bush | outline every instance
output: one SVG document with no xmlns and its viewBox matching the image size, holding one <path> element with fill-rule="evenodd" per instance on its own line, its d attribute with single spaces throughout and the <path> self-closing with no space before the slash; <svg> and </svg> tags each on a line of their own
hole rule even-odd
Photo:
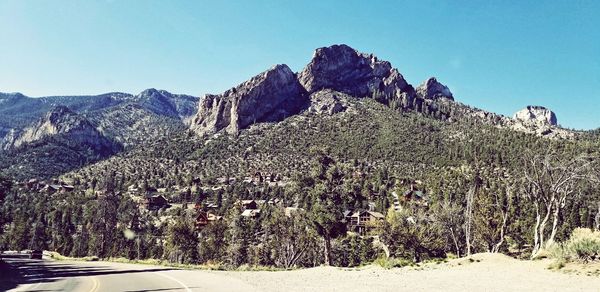
<svg viewBox="0 0 600 292">
<path fill-rule="evenodd" d="M 435 222 L 428 216 L 424 212 L 420 211 L 414 215 L 402 212 L 398 213 L 390 209 L 383 233 L 381 235 L 381 241 L 389 247 L 391 257 L 410 259 L 415 262 L 419 262 L 436 258 L 446 258 L 444 235 L 439 224 Z"/>
<path fill-rule="evenodd" d="M 404 259 L 400 258 L 400 259 L 390 257 L 390 258 L 383 257 L 379 257 L 372 263 L 374 264 L 382 267 L 386 269 L 397 268 L 413 265 L 414 265 L 414 263 L 408 259 Z"/>
<path fill-rule="evenodd" d="M 569 239 L 565 242 L 561 244 L 557 244 L 550 248 L 550 253 L 560 264 L 557 266 L 563 266 L 565 262 L 576 261 L 581 261 L 586 263 L 591 261 L 600 260 L 600 231 L 593 231 L 587 228 L 576 228 L 572 233 Z"/>
<path fill-rule="evenodd" d="M 377 255 L 377 251 L 373 246 L 373 238 L 367 237 L 362 237 L 355 235 L 349 235 L 341 240 L 334 242 L 332 249 L 332 265 L 340 267 L 354 267 L 369 263 L 373 261 Z"/>
</svg>

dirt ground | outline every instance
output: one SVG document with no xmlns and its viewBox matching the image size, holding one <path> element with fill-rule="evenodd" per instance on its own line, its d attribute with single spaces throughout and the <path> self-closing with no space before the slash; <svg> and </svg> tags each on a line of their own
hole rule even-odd
<svg viewBox="0 0 600 292">
<path fill-rule="evenodd" d="M 530 261 L 521 261 L 499 254 L 476 254 L 470 259 L 458 259 L 438 264 L 431 263 L 420 267 L 412 267 L 398 268 L 388 270 L 374 266 L 351 269 L 344 269 L 328 267 L 320 267 L 293 271 L 275 272 L 219 272 L 253 286 L 259 291 L 342 291 L 346 292 L 359 291 L 600 291 L 600 277 L 553 271 L 548 269 L 550 260 Z"/>
</svg>

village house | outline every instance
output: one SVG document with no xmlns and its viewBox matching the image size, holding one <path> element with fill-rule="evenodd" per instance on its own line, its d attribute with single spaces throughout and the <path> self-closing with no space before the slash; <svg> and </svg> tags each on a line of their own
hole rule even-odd
<svg viewBox="0 0 600 292">
<path fill-rule="evenodd" d="M 414 184 L 413 186 L 412 184 L 410 189 L 403 193 L 403 198 L 404 202 L 412 202 L 418 205 L 423 206 L 427 206 L 428 204 L 428 199 L 424 191 L 418 190 L 414 188 Z"/>
<path fill-rule="evenodd" d="M 354 211 L 350 210 L 346 210 L 344 213 L 344 221 L 346 225 L 348 231 L 357 233 L 361 235 L 366 235 L 384 221 L 385 217 L 384 215 L 378 212 L 373 211 L 361 210 Z"/>
<path fill-rule="evenodd" d="M 222 216 L 219 216 L 202 210 L 198 210 L 197 213 L 195 220 L 195 224 L 197 229 L 200 229 L 205 226 L 212 223 L 217 221 L 222 220 Z"/>
<path fill-rule="evenodd" d="M 48 184 L 43 186 L 39 191 L 45 193 L 49 194 L 53 194 L 58 192 L 63 193 L 71 192 L 74 190 L 74 186 L 65 184 L 61 182 L 57 182 L 57 183 Z"/>
<path fill-rule="evenodd" d="M 258 216 L 260 214 L 261 210 L 259 209 L 247 209 L 242 212 L 241 216 L 246 217 L 254 218 Z"/>
<path fill-rule="evenodd" d="M 250 209 L 261 209 L 259 208 L 268 202 L 265 200 L 255 200 L 251 199 L 249 200 L 238 200 L 236 201 L 236 205 L 240 207 L 242 211 Z M 269 204 L 273 204 L 275 202 L 273 201 L 269 201 Z"/>
<path fill-rule="evenodd" d="M 150 196 L 146 196 L 142 201 L 142 208 L 143 208 L 150 211 L 163 209 L 167 208 L 171 205 L 169 205 L 167 200 L 164 196 L 160 195 L 152 195 Z"/>
</svg>

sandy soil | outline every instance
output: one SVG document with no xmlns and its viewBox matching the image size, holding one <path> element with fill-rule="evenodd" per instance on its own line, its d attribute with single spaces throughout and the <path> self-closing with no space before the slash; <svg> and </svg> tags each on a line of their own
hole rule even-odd
<svg viewBox="0 0 600 292">
<path fill-rule="evenodd" d="M 472 257 L 473 260 L 463 259 L 452 260 L 446 263 L 436 264 L 428 264 L 421 267 L 398 268 L 389 270 L 373 266 L 354 269 L 343 269 L 328 267 L 322 267 L 292 271 L 280 272 L 218 272 L 240 280 L 253 286 L 259 291 L 342 291 L 346 292 L 361 291 L 600 291 L 600 277 L 564 273 L 548 270 L 550 262 L 546 260 L 538 261 L 521 261 L 499 254 L 477 254 Z"/>
</svg>

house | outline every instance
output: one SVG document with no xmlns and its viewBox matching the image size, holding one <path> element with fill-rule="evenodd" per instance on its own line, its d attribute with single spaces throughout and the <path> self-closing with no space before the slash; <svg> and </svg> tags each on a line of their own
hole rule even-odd
<svg viewBox="0 0 600 292">
<path fill-rule="evenodd" d="M 240 205 L 242 209 L 242 210 L 255 209 L 259 209 L 258 206 L 257 202 L 254 200 L 243 200 L 239 201 Z"/>
<path fill-rule="evenodd" d="M 57 184 L 47 184 L 49 185 L 45 185 L 40 191 L 48 194 L 53 194 L 60 190 L 61 190 L 61 186 Z"/>
<path fill-rule="evenodd" d="M 257 217 L 260 214 L 261 210 L 259 209 L 247 209 L 242 212 L 241 216 L 246 217 L 253 218 Z"/>
<path fill-rule="evenodd" d="M 159 210 L 164 208 L 168 208 L 170 206 L 168 202 L 164 196 L 160 195 L 154 195 L 150 196 L 146 196 L 142 202 L 142 207 L 148 210 Z"/>
<path fill-rule="evenodd" d="M 235 203 L 237 204 L 243 209 L 241 210 L 254 209 L 260 209 L 260 205 L 261 206 L 268 202 L 265 200 L 256 200 L 250 199 L 252 200 L 239 200 Z"/>
<path fill-rule="evenodd" d="M 196 228 L 199 229 L 209 224 L 208 216 L 207 212 L 200 210 L 197 213 L 197 215 L 195 221 Z"/>
<path fill-rule="evenodd" d="M 411 189 L 410 189 L 403 193 L 403 200 L 406 202 L 413 202 L 419 205 L 426 206 L 428 205 L 428 199 L 424 191 L 414 189 L 411 185 Z"/>
<path fill-rule="evenodd" d="M 61 192 L 72 192 L 75 188 L 75 187 L 71 185 L 64 184 L 62 185 L 61 186 Z"/>
<path fill-rule="evenodd" d="M 215 210 L 220 208 L 220 206 L 216 203 L 212 203 L 214 202 L 207 201 L 205 205 L 205 208 L 209 210 Z"/>
<path fill-rule="evenodd" d="M 212 223 L 217 221 L 222 220 L 222 216 L 220 216 L 207 212 L 200 210 L 199 212 L 198 210 L 195 220 L 195 224 L 197 229 L 200 229 L 205 226 Z"/>
<path fill-rule="evenodd" d="M 344 219 L 348 231 L 356 232 L 362 235 L 366 235 L 370 231 L 378 226 L 382 222 L 384 221 L 385 217 L 382 213 L 371 211 L 364 210 L 354 211 L 346 210 L 344 213 Z"/>
</svg>

